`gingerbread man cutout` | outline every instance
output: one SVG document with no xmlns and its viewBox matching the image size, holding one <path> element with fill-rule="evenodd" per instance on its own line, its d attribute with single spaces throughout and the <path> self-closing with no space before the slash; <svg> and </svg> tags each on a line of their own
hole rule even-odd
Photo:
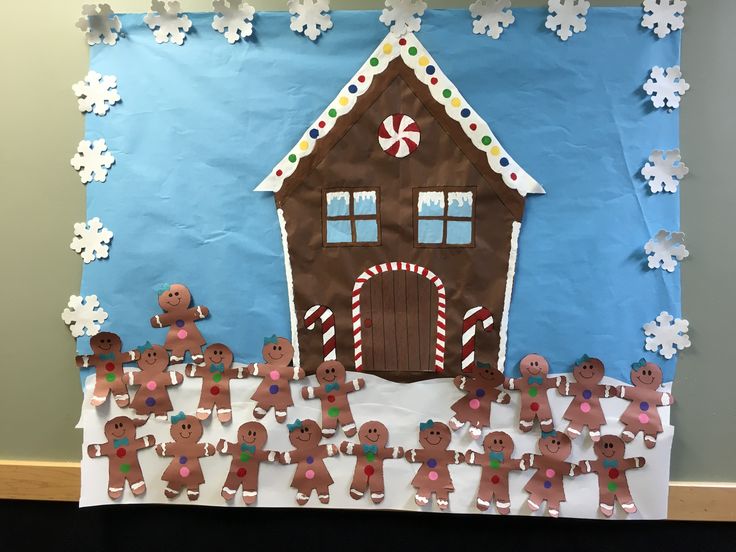
<svg viewBox="0 0 736 552">
<path fill-rule="evenodd" d="M 601 433 L 599 428 L 607 422 L 599 399 L 617 396 L 617 389 L 613 386 L 600 384 L 605 372 L 604 364 L 598 359 L 583 355 L 575 364 L 572 372 L 577 382 L 570 382 L 563 376 L 558 386 L 558 391 L 561 395 L 575 397 L 562 417 L 571 422 L 565 431 L 570 438 L 574 439 L 581 435 L 584 427 L 587 426 L 590 437 L 595 442 L 599 441 Z"/>
<path fill-rule="evenodd" d="M 233 355 L 231 351 L 226 345 L 217 342 L 207 347 L 204 353 L 205 362 L 199 365 L 193 364 L 186 365 L 185 372 L 189 377 L 199 377 L 203 379 L 199 403 L 196 413 L 196 417 L 202 420 L 208 419 L 212 413 L 213 409 L 217 406 L 217 416 L 221 423 L 229 423 L 232 417 L 232 412 L 230 390 L 230 379 L 242 379 L 248 375 L 245 367 L 233 368 Z"/>
<path fill-rule="evenodd" d="M 293 406 L 293 402 L 289 380 L 298 380 L 306 377 L 303 369 L 290 366 L 295 351 L 287 338 L 272 336 L 264 339 L 264 345 L 262 351 L 266 363 L 248 365 L 247 370 L 250 375 L 258 376 L 264 378 L 251 398 L 256 404 L 253 414 L 256 419 L 263 419 L 271 408 L 274 408 L 277 423 L 284 423 L 287 417 L 288 406 Z"/>
<path fill-rule="evenodd" d="M 355 435 L 357 430 L 348 399 L 348 395 L 365 387 L 365 379 L 359 378 L 346 383 L 346 371 L 344 367 L 338 360 L 324 362 L 318 366 L 315 373 L 319 387 L 302 387 L 301 394 L 304 400 L 317 398 L 321 401 L 322 417 L 322 433 L 325 438 L 331 438 L 336 432 L 338 423 L 341 425 L 346 436 L 351 437 Z"/>
<path fill-rule="evenodd" d="M 320 446 L 321 430 L 316 421 L 308 419 L 302 421 L 298 419 L 292 424 L 287 424 L 290 442 L 295 448 L 291 451 L 280 454 L 279 461 L 283 464 L 297 464 L 296 470 L 291 483 L 291 487 L 297 489 L 296 500 L 301 507 L 307 503 L 313 491 L 317 493 L 319 501 L 323 504 L 329 503 L 330 497 L 329 488 L 334 482 L 324 463 L 324 458 L 339 454 L 337 446 L 330 444 Z"/>
<path fill-rule="evenodd" d="M 242 500 L 247 506 L 257 502 L 259 470 L 261 462 L 277 462 L 280 456 L 278 452 L 266 450 L 264 449 L 268 436 L 266 428 L 259 422 L 251 421 L 243 424 L 239 427 L 237 435 L 237 442 L 233 443 L 222 439 L 217 443 L 217 449 L 221 454 L 233 455 L 231 466 L 221 492 L 222 497 L 228 501 L 233 499 L 242 485 Z"/>
<path fill-rule="evenodd" d="M 632 442 L 639 432 L 644 433 L 644 443 L 647 448 L 653 448 L 656 444 L 657 435 L 663 431 L 662 425 L 657 406 L 668 406 L 674 404 L 675 400 L 671 393 L 658 391 L 663 376 L 659 366 L 642 359 L 636 363 L 632 364 L 631 379 L 633 386 L 618 386 L 618 396 L 631 402 L 621 416 L 620 420 L 625 427 L 621 435 L 625 442 Z"/>
<path fill-rule="evenodd" d="M 542 432 L 542 436 L 538 441 L 538 445 L 541 455 L 526 453 L 521 457 L 527 469 L 537 469 L 535 473 L 523 489 L 530 494 L 527 503 L 531 510 L 537 511 L 546 499 L 548 513 L 553 517 L 558 517 L 561 502 L 566 500 L 564 488 L 564 476 L 573 477 L 579 474 L 580 470 L 578 465 L 565 461 L 570 455 L 572 448 L 571 441 L 567 435 L 553 430 L 549 432 Z"/>
<path fill-rule="evenodd" d="M 548 432 L 554 429 L 551 410 L 547 394 L 548 389 L 557 387 L 562 381 L 561 377 L 547 378 L 549 367 L 547 360 L 543 356 L 536 354 L 529 354 L 522 358 L 520 365 L 521 378 L 505 379 L 504 388 L 511 390 L 517 390 L 521 392 L 521 404 L 519 424 L 519 429 L 524 432 L 529 432 L 533 426 L 536 417 L 539 421 L 542 431 Z"/>
<path fill-rule="evenodd" d="M 509 489 L 509 475 L 511 471 L 522 471 L 526 469 L 525 462 L 521 459 L 511 459 L 515 446 L 513 440 L 507 433 L 500 431 L 495 431 L 488 434 L 483 441 L 483 453 L 469 450 L 465 453 L 466 464 L 480 466 L 482 469 L 476 503 L 478 510 L 484 511 L 488 510 L 494 498 L 497 512 L 504 515 L 509 514 L 511 505 Z"/>
<path fill-rule="evenodd" d="M 190 307 L 191 299 L 191 294 L 188 288 L 181 284 L 164 284 L 157 288 L 159 306 L 164 312 L 151 318 L 150 322 L 153 327 L 160 328 L 169 327 L 164 346 L 171 353 L 170 362 L 175 363 L 184 361 L 186 352 L 189 352 L 193 363 L 198 363 L 202 361 L 202 347 L 206 342 L 196 326 L 195 322 L 209 316 L 209 311 L 207 307 L 201 305 Z"/>
<path fill-rule="evenodd" d="M 405 451 L 405 457 L 409 462 L 422 464 L 411 483 L 416 488 L 415 503 L 419 506 L 427 506 L 434 492 L 438 507 L 442 510 L 449 508 L 449 493 L 454 491 L 448 465 L 464 463 L 464 455 L 458 451 L 448 450 L 451 440 L 451 431 L 446 424 L 430 420 L 420 423 L 419 441 L 423 448 L 412 449 Z"/>
<path fill-rule="evenodd" d="M 579 464 L 582 473 L 596 473 L 598 477 L 599 489 L 599 508 L 601 513 L 608 517 L 613 516 L 615 500 L 618 500 L 621 506 L 627 514 L 635 513 L 637 509 L 632 498 L 625 472 L 631 469 L 640 468 L 646 464 L 646 460 L 642 457 L 624 458 L 625 452 L 625 443 L 621 438 L 611 435 L 605 435 L 593 446 L 597 460 L 583 460 Z"/>
<path fill-rule="evenodd" d="M 350 495 L 354 500 L 359 500 L 370 490 L 370 497 L 374 504 L 379 504 L 384 500 L 385 492 L 383 470 L 383 462 L 387 459 L 397 459 L 403 457 L 404 451 L 402 447 L 387 447 L 389 432 L 385 425 L 377 421 L 370 421 L 362 424 L 358 433 L 359 444 L 347 441 L 343 441 L 340 446 L 340 452 L 347 455 L 355 455 L 357 460 L 350 488 Z"/>
<path fill-rule="evenodd" d="M 474 369 L 470 372 L 472 376 L 467 375 L 457 376 L 454 380 L 455 387 L 467 394 L 450 407 L 456 413 L 449 421 L 450 426 L 455 432 L 467 423 L 470 425 L 469 432 L 473 439 L 478 440 L 481 436 L 483 428 L 490 427 L 491 405 L 494 401 L 501 404 L 507 404 L 511 401 L 509 394 L 497 388 L 504 383 L 504 376 L 498 369 L 486 363 L 476 362 Z"/>
<path fill-rule="evenodd" d="M 125 416 L 120 416 L 107 421 L 104 427 L 104 432 L 107 442 L 99 444 L 90 444 L 87 449 L 88 455 L 92 458 L 108 456 L 109 468 L 108 495 L 113 500 L 119 499 L 123 493 L 126 480 L 134 496 L 140 496 L 147 490 L 138 458 L 138 450 L 154 446 L 156 442 L 153 435 L 147 435 L 136 439 L 136 428 L 145 424 L 145 420 L 133 420 Z"/>
<path fill-rule="evenodd" d="M 98 407 L 106 402 L 108 394 L 112 394 L 117 405 L 122 408 L 128 406 L 130 400 L 127 388 L 123 379 L 124 374 L 123 365 L 137 360 L 140 354 L 136 351 L 122 352 L 122 344 L 118 335 L 110 332 L 101 332 L 90 338 L 90 345 L 94 355 L 82 355 L 76 356 L 76 365 L 81 368 L 86 368 L 91 366 L 95 367 L 95 385 L 91 402 L 93 406 Z"/>
<path fill-rule="evenodd" d="M 169 357 L 167 352 L 162 346 L 147 344 L 137 348 L 140 356 L 138 360 L 139 371 L 129 371 L 124 376 L 125 383 L 132 386 L 141 386 L 133 398 L 130 405 L 138 415 L 145 416 L 152 414 L 159 420 L 168 420 L 168 414 L 173 408 L 168 392 L 167 387 L 181 384 L 184 378 L 181 373 L 167 370 L 169 363 Z"/>
<path fill-rule="evenodd" d="M 166 497 L 172 499 L 179 495 L 183 487 L 187 491 L 187 495 L 190 501 L 196 501 L 199 497 L 199 486 L 205 482 L 199 458 L 212 456 L 215 452 L 215 446 L 209 443 L 199 443 L 203 433 L 201 421 L 196 417 L 179 412 L 171 418 L 170 434 L 174 440 L 173 442 L 157 444 L 155 449 L 157 454 L 162 457 L 173 457 L 169 465 L 160 478 L 168 484 L 164 492 Z"/>
</svg>

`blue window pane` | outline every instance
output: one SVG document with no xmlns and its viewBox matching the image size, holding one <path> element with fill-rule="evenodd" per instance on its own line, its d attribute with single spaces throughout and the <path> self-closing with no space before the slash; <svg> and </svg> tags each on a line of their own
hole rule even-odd
<svg viewBox="0 0 736 552">
<path fill-rule="evenodd" d="M 345 216 L 349 215 L 349 204 L 350 196 L 349 192 L 343 191 L 338 192 L 329 192 L 326 194 L 327 210 L 327 216 Z"/>
<path fill-rule="evenodd" d="M 443 220 L 419 220 L 418 222 L 418 243 L 429 244 L 438 244 L 442 243 L 443 231 Z"/>
<path fill-rule="evenodd" d="M 377 195 L 375 191 L 359 191 L 353 193 L 354 207 L 354 213 L 357 215 L 376 215 L 376 203 Z"/>
<path fill-rule="evenodd" d="M 472 242 L 472 223 L 469 221 L 447 221 L 447 244 L 456 244 L 454 245 L 469 244 Z"/>
<path fill-rule="evenodd" d="M 465 192 L 448 192 L 448 216 L 462 217 L 466 217 L 470 218 L 472 215 L 472 209 L 473 195 L 471 191 Z"/>
<path fill-rule="evenodd" d="M 351 226 L 350 221 L 346 220 L 328 221 L 327 222 L 327 243 L 348 243 L 352 242 Z"/>
<path fill-rule="evenodd" d="M 376 220 L 355 220 L 356 234 L 356 242 L 370 243 L 374 243 L 378 241 L 377 224 Z"/>
<path fill-rule="evenodd" d="M 419 192 L 418 197 L 418 202 L 417 207 L 419 216 L 443 216 L 444 214 L 445 197 L 444 192 L 438 191 L 432 191 L 430 192 Z"/>
</svg>

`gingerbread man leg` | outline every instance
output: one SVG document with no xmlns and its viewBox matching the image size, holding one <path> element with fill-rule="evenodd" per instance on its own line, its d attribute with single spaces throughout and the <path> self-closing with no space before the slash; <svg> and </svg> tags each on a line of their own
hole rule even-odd
<svg viewBox="0 0 736 552">
<path fill-rule="evenodd" d="M 256 403 L 256 406 L 254 407 L 253 416 L 257 419 L 261 419 L 265 417 L 270 409 L 270 407 L 266 407 L 260 403 Z"/>
<path fill-rule="evenodd" d="M 552 416 L 551 409 L 548 402 L 544 401 L 540 406 L 536 414 L 540 422 L 541 430 L 547 432 L 551 431 L 554 429 Z"/>
<path fill-rule="evenodd" d="M 504 515 L 508 515 L 510 512 L 510 506 L 511 506 L 509 494 L 506 488 L 503 493 L 499 493 L 497 489 L 495 495 L 495 499 L 496 509 L 499 514 Z"/>
<path fill-rule="evenodd" d="M 482 428 L 481 428 L 479 423 L 477 424 L 472 424 L 471 422 L 470 428 L 469 426 L 468 431 L 471 436 L 473 440 L 479 440 L 482 434 Z"/>
<path fill-rule="evenodd" d="M 623 486 L 618 488 L 616 492 L 616 497 L 624 510 L 626 512 L 629 514 L 637 512 L 638 510 L 631 495 L 630 491 L 627 486 Z"/>
<path fill-rule="evenodd" d="M 199 496 L 199 485 L 194 485 L 196 486 L 188 487 L 187 490 L 187 496 L 190 501 L 194 501 L 198 500 Z"/>
<path fill-rule="evenodd" d="M 583 430 L 583 424 L 575 421 L 571 421 L 568 426 L 565 432 L 571 439 L 575 439 L 581 435 Z"/>
<path fill-rule="evenodd" d="M 132 493 L 136 496 L 142 495 L 146 491 L 146 487 L 142 472 L 140 465 L 135 465 L 131 466 L 126 476 L 128 482 Z"/>
<path fill-rule="evenodd" d="M 644 435 L 644 442 L 645 446 L 649 449 L 654 448 L 656 445 L 657 433 L 655 432 L 645 432 Z"/>
<path fill-rule="evenodd" d="M 277 407 L 275 409 L 275 418 L 277 422 L 282 424 L 286 422 L 287 416 L 287 411 L 285 407 L 280 409 L 281 408 Z"/>
<path fill-rule="evenodd" d="M 415 503 L 419 506 L 424 506 L 428 505 L 432 492 L 430 488 L 424 487 L 419 487 L 415 494 Z"/>
<path fill-rule="evenodd" d="M 124 408 L 129 405 L 130 399 L 127 388 L 120 377 L 111 384 L 110 389 L 116 403 L 119 407 Z"/>
<path fill-rule="evenodd" d="M 589 434 L 590 437 L 593 442 L 597 442 L 600 440 L 601 436 L 601 430 L 600 432 L 601 425 L 591 425 L 593 426 L 588 426 L 588 430 Z"/>
<path fill-rule="evenodd" d="M 338 421 L 338 416 L 329 416 L 329 409 L 324 408 L 322 414 L 322 435 L 326 438 L 330 438 L 336 433 L 337 429 Z"/>
<path fill-rule="evenodd" d="M 185 350 L 189 352 L 191 356 L 193 363 L 199 363 L 204 360 L 204 355 L 202 354 L 202 350 L 201 346 L 197 346 L 191 345 L 192 346 L 187 346 Z"/>
<path fill-rule="evenodd" d="M 539 495 L 532 493 L 527 500 L 527 504 L 532 511 L 538 511 L 542 504 L 544 499 Z"/>
<path fill-rule="evenodd" d="M 232 414 L 231 401 L 229 393 L 222 393 L 216 397 L 213 405 L 217 407 L 217 417 L 221 423 L 226 423 L 230 422 L 232 418 Z"/>
<path fill-rule="evenodd" d="M 453 431 L 457 431 L 465 425 L 465 422 L 458 419 L 456 413 L 456 416 L 451 417 L 449 421 L 449 425 Z"/>
<path fill-rule="evenodd" d="M 225 500 L 229 501 L 233 499 L 241 485 L 241 479 L 234 473 L 230 473 L 227 477 L 225 482 L 222 488 L 221 495 Z"/>
<path fill-rule="evenodd" d="M 102 405 L 107 399 L 108 394 L 110 391 L 110 384 L 103 378 L 97 377 L 95 383 L 95 387 L 93 392 L 93 396 L 90 402 L 95 407 Z"/>
<path fill-rule="evenodd" d="M 635 433 L 629 429 L 624 429 L 621 434 L 621 436 L 622 440 L 626 443 L 632 442 L 635 438 L 638 431 Z"/>
<path fill-rule="evenodd" d="M 122 473 L 111 473 L 109 477 L 108 490 L 108 495 L 111 499 L 115 500 L 119 499 L 122 495 L 124 490 L 125 480 L 125 475 Z"/>
<path fill-rule="evenodd" d="M 556 518 L 559 517 L 560 502 L 558 501 L 548 500 L 548 512 L 551 516 Z"/>
<path fill-rule="evenodd" d="M 173 343 L 170 352 L 170 363 L 172 364 L 176 363 L 183 362 L 187 351 L 186 345 L 179 343 Z"/>
<path fill-rule="evenodd" d="M 385 494 L 384 480 L 382 476 L 378 477 L 374 476 L 368 478 L 368 486 L 371 492 L 371 499 L 374 504 L 379 504 L 384 500 Z"/>
<path fill-rule="evenodd" d="M 215 401 L 215 397 L 210 394 L 207 390 L 203 389 L 199 404 L 195 414 L 198 419 L 203 420 L 208 419 L 211 415 L 214 407 Z"/>
<path fill-rule="evenodd" d="M 319 501 L 323 504 L 328 504 L 330 500 L 329 487 L 324 487 L 320 488 L 317 488 L 317 492 Z"/>
<path fill-rule="evenodd" d="M 297 504 L 301 506 L 305 505 L 308 501 L 313 489 L 311 487 L 306 489 L 299 489 L 296 495 Z"/>
<path fill-rule="evenodd" d="M 354 419 L 351 412 L 349 408 L 342 411 L 337 419 L 342 427 L 343 431 L 347 437 L 353 437 L 357 432 L 357 430 Z"/>
<path fill-rule="evenodd" d="M 521 412 L 519 423 L 519 429 L 523 432 L 528 432 L 532 430 L 534 422 L 536 416 L 534 412 L 526 409 Z"/>
<path fill-rule="evenodd" d="M 436 495 L 436 501 L 438 506 L 440 510 L 445 510 L 449 508 L 449 492 L 443 489 L 439 489 L 435 491 Z"/>
<path fill-rule="evenodd" d="M 481 481 L 478 491 L 476 502 L 476 506 L 478 510 L 482 511 L 486 511 L 490 506 L 493 494 L 491 485 L 483 481 Z"/>
<path fill-rule="evenodd" d="M 615 499 L 613 494 L 608 492 L 600 494 L 600 499 L 599 510 L 604 516 L 609 517 L 613 516 L 614 510 L 614 501 Z"/>
<path fill-rule="evenodd" d="M 168 481 L 167 486 L 164 491 L 165 496 L 171 499 L 176 497 L 180 494 L 182 486 L 183 486 L 181 482 L 174 482 Z"/>
<path fill-rule="evenodd" d="M 358 500 L 362 498 L 368 489 L 368 477 L 365 473 L 363 469 L 359 468 L 354 475 L 354 477 L 350 489 L 350 495 L 353 499 Z"/>
</svg>

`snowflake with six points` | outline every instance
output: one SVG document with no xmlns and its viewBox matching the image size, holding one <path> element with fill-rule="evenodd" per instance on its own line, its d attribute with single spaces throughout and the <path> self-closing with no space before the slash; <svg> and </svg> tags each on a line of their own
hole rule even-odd
<svg viewBox="0 0 736 552">
<path fill-rule="evenodd" d="M 689 173 L 689 169 L 681 160 L 680 150 L 678 149 L 664 151 L 660 150 L 653 150 L 649 157 L 649 162 L 642 168 L 641 173 L 648 182 L 650 189 L 652 193 L 658 193 L 664 191 L 673 193 L 677 191 L 680 180 Z"/>
<path fill-rule="evenodd" d="M 486 34 L 494 39 L 498 39 L 506 28 L 515 21 L 511 8 L 511 0 L 477 0 L 470 5 L 469 10 L 474 19 L 473 24 L 473 34 Z"/>
<path fill-rule="evenodd" d="M 192 24 L 187 15 L 178 16 L 181 8 L 179 0 L 172 0 L 167 3 L 161 0 L 152 0 L 151 8 L 144 18 L 144 21 L 153 32 L 156 42 L 160 44 L 171 41 L 175 44 L 182 45 L 186 37 L 186 32 L 191 28 Z"/>
<path fill-rule="evenodd" d="M 419 32 L 421 25 L 421 17 L 427 8 L 427 4 L 422 0 L 385 0 L 385 6 L 379 18 L 381 22 L 390 27 L 390 32 L 396 36 L 401 36 L 410 32 Z"/>
<path fill-rule="evenodd" d="M 652 336 L 646 338 L 645 349 L 652 352 L 657 352 L 666 359 L 670 359 L 676 354 L 677 350 L 682 350 L 690 346 L 691 344 L 688 334 L 689 324 L 687 320 L 672 317 L 668 312 L 662 311 L 658 317 L 654 321 L 647 323 L 643 327 L 646 336 Z"/>
<path fill-rule="evenodd" d="M 223 34 L 230 44 L 238 42 L 241 38 L 245 38 L 251 35 L 253 31 L 252 21 L 255 13 L 255 9 L 243 0 L 213 0 L 213 9 L 216 13 L 213 19 L 212 26 L 213 29 Z"/>
<path fill-rule="evenodd" d="M 585 17 L 591 4 L 586 0 L 548 0 L 548 10 L 551 15 L 548 15 L 545 23 L 545 27 L 556 32 L 560 39 L 564 41 L 568 39 L 575 33 L 586 31 L 586 21 Z"/>
<path fill-rule="evenodd" d="M 70 248 L 76 252 L 81 254 L 84 263 L 89 263 L 96 259 L 108 258 L 109 249 L 108 245 L 113 237 L 113 233 L 109 229 L 105 228 L 99 218 L 95 217 L 90 220 L 86 223 L 82 222 L 74 224 L 74 234 L 75 236 L 70 244 Z"/>
<path fill-rule="evenodd" d="M 673 272 L 678 262 L 689 256 L 689 252 L 685 246 L 684 242 L 685 234 L 681 232 L 672 232 L 662 229 L 650 240 L 645 245 L 644 250 L 649 255 L 648 260 L 648 264 L 649 268 L 654 269 L 661 268 L 669 272 Z"/>
<path fill-rule="evenodd" d="M 105 182 L 107 175 L 107 170 L 111 167 L 115 160 L 113 156 L 107 152 L 107 146 L 104 139 L 99 139 L 92 142 L 83 139 L 78 145 L 77 152 L 71 160 L 71 164 L 79 173 L 81 182 L 86 184 L 93 180 L 100 182 Z"/>
<path fill-rule="evenodd" d="M 678 30 L 684 28 L 684 12 L 687 4 L 685 0 L 644 0 L 643 5 L 643 9 L 645 13 L 642 18 L 641 26 L 651 29 L 660 39 L 665 37 L 672 31 Z"/>
<path fill-rule="evenodd" d="M 121 99 L 116 89 L 117 85 L 117 81 L 115 76 L 109 75 L 102 76 L 100 73 L 90 70 L 84 79 L 78 82 L 71 87 L 78 98 L 78 105 L 81 112 L 93 112 L 97 115 L 102 116 L 108 112 L 109 108 Z"/>
<path fill-rule="evenodd" d="M 121 29 L 121 24 L 119 19 L 108 4 L 99 4 L 98 6 L 92 5 L 83 5 L 82 10 L 82 17 L 77 21 L 76 26 L 84 32 L 88 43 L 91 46 L 101 42 L 108 45 L 114 45 L 118 39 L 118 34 Z"/>
<path fill-rule="evenodd" d="M 91 295 L 84 297 L 73 295 L 69 297 L 68 307 L 63 310 L 61 317 L 64 322 L 68 325 L 73 337 L 79 337 L 85 334 L 91 337 L 97 334 L 100 330 L 100 326 L 108 317 L 108 313 L 101 308 L 98 299 L 96 295 Z"/>
<path fill-rule="evenodd" d="M 671 110 L 679 107 L 681 97 L 691 87 L 682 76 L 679 66 L 674 66 L 664 69 L 658 66 L 654 66 L 651 70 L 650 77 L 643 86 L 644 91 L 649 95 L 654 106 L 660 108 L 666 105 Z"/>
<path fill-rule="evenodd" d="M 329 12 L 330 9 L 328 0 L 289 0 L 288 5 L 289 13 L 293 15 L 290 19 L 290 30 L 297 32 L 302 33 L 314 42 L 322 33 L 332 28 L 333 24 Z"/>
</svg>

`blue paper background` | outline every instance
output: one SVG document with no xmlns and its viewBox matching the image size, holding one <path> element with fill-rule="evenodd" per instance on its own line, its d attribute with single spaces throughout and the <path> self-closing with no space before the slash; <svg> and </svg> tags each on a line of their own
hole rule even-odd
<svg viewBox="0 0 736 552">
<path fill-rule="evenodd" d="M 88 217 L 98 216 L 115 233 L 109 259 L 84 266 L 81 294 L 97 294 L 110 316 L 103 328 L 120 333 L 126 347 L 164 340 L 165 330 L 151 329 L 148 319 L 159 311 L 153 287 L 160 282 L 185 282 L 198 303 L 209 306 L 213 316 L 199 325 L 207 340 L 227 342 L 240 362 L 259 360 L 263 335 L 290 334 L 283 256 L 272 195 L 252 192 L 361 65 L 387 32 L 375 12 L 333 11 L 334 27 L 315 44 L 288 30 L 288 13 L 258 13 L 253 41 L 231 45 L 210 27 L 212 14 L 189 14 L 194 24 L 183 47 L 156 44 L 140 13 L 121 16 L 126 37 L 113 47 L 96 46 L 91 49 L 91 69 L 117 76 L 122 100 L 105 117 L 87 116 L 86 138 L 104 137 L 116 159 L 106 182 L 87 185 Z M 418 37 L 471 105 L 486 119 L 511 155 L 547 189 L 547 195 L 528 198 L 509 325 L 508 370 L 517 374 L 519 358 L 534 350 L 547 356 L 554 372 L 565 372 L 583 352 L 604 359 L 608 375 L 627 381 L 630 363 L 643 356 L 663 366 L 666 382 L 673 379 L 676 362 L 645 351 L 642 325 L 664 310 L 680 315 L 680 269 L 673 274 L 647 269 L 642 245 L 661 228 L 679 229 L 679 194 L 650 194 L 639 173 L 651 150 L 678 147 L 679 114 L 655 109 L 640 89 L 653 65 L 668 66 L 679 64 L 680 32 L 661 41 L 640 27 L 641 8 L 591 8 L 587 30 L 564 43 L 544 27 L 544 9 L 515 9 L 516 22 L 497 41 L 473 34 L 467 10 L 428 10 Z M 79 350 L 88 351 L 88 339 L 79 339 Z"/>
</svg>

